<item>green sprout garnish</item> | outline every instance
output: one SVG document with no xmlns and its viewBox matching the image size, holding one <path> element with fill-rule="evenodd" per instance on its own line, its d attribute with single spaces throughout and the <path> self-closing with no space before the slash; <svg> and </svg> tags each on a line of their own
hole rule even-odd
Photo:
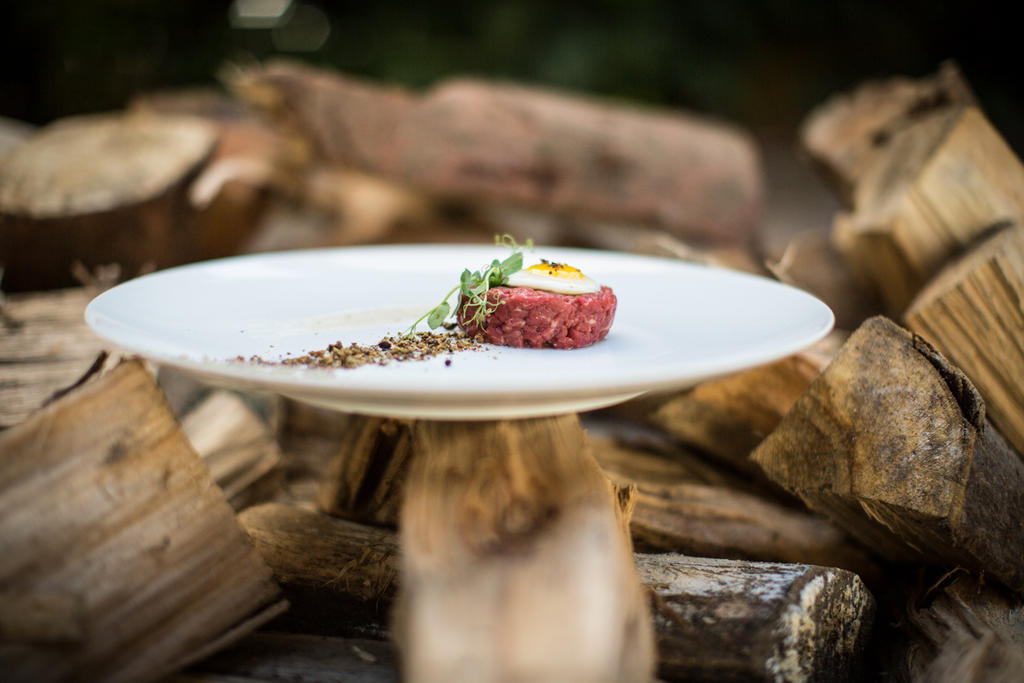
<svg viewBox="0 0 1024 683">
<path fill-rule="evenodd" d="M 484 321 L 498 306 L 498 301 L 487 301 L 487 294 L 491 288 L 506 284 L 510 275 L 522 269 L 523 258 L 522 249 L 510 235 L 506 234 L 501 236 L 495 236 L 495 245 L 511 248 L 513 253 L 503 260 L 494 259 L 489 266 L 480 271 L 462 270 L 459 283 L 446 294 L 440 304 L 426 313 L 414 322 L 406 332 L 406 336 L 412 335 L 418 325 L 425 319 L 431 330 L 435 329 L 443 325 L 452 312 L 448 300 L 456 291 L 460 293 L 459 307 L 462 300 L 475 307 L 473 315 L 469 322 L 482 325 Z M 526 239 L 525 249 L 533 249 L 533 239 Z"/>
</svg>

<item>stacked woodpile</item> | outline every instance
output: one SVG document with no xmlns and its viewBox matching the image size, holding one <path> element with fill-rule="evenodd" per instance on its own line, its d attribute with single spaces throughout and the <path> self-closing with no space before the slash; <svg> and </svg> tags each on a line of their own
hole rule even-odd
<svg viewBox="0 0 1024 683">
<path fill-rule="evenodd" d="M 945 681 L 1019 680 L 1024 668 L 1024 214 L 1024 167 L 990 124 L 957 68 L 947 63 L 934 77 L 869 83 L 812 111 L 801 132 L 805 153 L 832 182 L 842 206 L 831 229 L 800 236 L 781 255 L 759 254 L 763 183 L 756 147 L 748 135 L 714 121 L 485 82 L 455 81 L 418 94 L 290 64 L 231 75 L 233 98 L 190 93 L 142 98 L 126 113 L 69 121 L 42 130 L 0 156 L 0 254 L 9 291 L 0 302 L 0 667 L 3 680 L 366 681 L 872 680 Z M 89 298 L 116 279 L 145 269 L 245 250 L 392 240 L 484 240 L 509 229 L 545 241 L 667 254 L 746 268 L 807 288 L 837 309 L 841 329 L 819 345 L 781 361 L 592 414 L 476 423 L 370 418 L 312 409 L 280 398 L 211 390 L 184 375 L 106 350 L 81 321 Z"/>
</svg>

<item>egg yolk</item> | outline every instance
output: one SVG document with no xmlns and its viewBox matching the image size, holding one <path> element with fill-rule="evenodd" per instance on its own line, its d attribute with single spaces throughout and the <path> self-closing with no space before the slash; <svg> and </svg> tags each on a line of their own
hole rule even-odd
<svg viewBox="0 0 1024 683">
<path fill-rule="evenodd" d="M 542 262 L 542 263 L 531 266 L 525 270 L 544 275 L 566 279 L 581 279 L 584 277 L 580 270 L 564 264 L 549 262 Z"/>
</svg>

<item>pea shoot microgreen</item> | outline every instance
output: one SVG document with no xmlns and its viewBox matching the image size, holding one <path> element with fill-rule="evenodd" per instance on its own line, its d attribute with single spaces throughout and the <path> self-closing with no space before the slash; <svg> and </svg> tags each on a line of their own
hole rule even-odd
<svg viewBox="0 0 1024 683">
<path fill-rule="evenodd" d="M 500 236 L 495 236 L 495 245 L 509 247 L 513 253 L 504 260 L 495 259 L 481 271 L 471 271 L 465 268 L 460 276 L 459 284 L 452 288 L 444 297 L 442 302 L 415 321 L 406 332 L 406 336 L 412 335 L 419 324 L 425 320 L 430 329 L 435 329 L 443 325 L 452 312 L 448 299 L 455 293 L 459 292 L 459 298 L 456 303 L 456 310 L 461 304 L 464 298 L 470 306 L 475 307 L 471 322 L 481 325 L 499 304 L 495 301 L 488 301 L 487 294 L 491 288 L 506 284 L 510 275 L 522 269 L 523 260 L 522 247 L 508 234 Z M 525 244 L 526 249 L 533 249 L 533 239 L 528 239 Z"/>
</svg>

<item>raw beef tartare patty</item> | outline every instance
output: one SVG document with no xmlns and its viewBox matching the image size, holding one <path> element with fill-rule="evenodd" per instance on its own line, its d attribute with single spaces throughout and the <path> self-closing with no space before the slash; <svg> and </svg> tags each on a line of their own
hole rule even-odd
<svg viewBox="0 0 1024 683">
<path fill-rule="evenodd" d="M 611 288 L 604 286 L 597 292 L 589 294 L 566 295 L 524 287 L 497 286 L 487 292 L 488 304 L 498 303 L 497 308 L 479 325 L 470 321 L 477 307 L 463 300 L 457 309 L 457 322 L 469 336 L 481 335 L 486 342 L 514 347 L 573 349 L 593 344 L 606 336 L 613 322 L 617 300 Z"/>
</svg>

